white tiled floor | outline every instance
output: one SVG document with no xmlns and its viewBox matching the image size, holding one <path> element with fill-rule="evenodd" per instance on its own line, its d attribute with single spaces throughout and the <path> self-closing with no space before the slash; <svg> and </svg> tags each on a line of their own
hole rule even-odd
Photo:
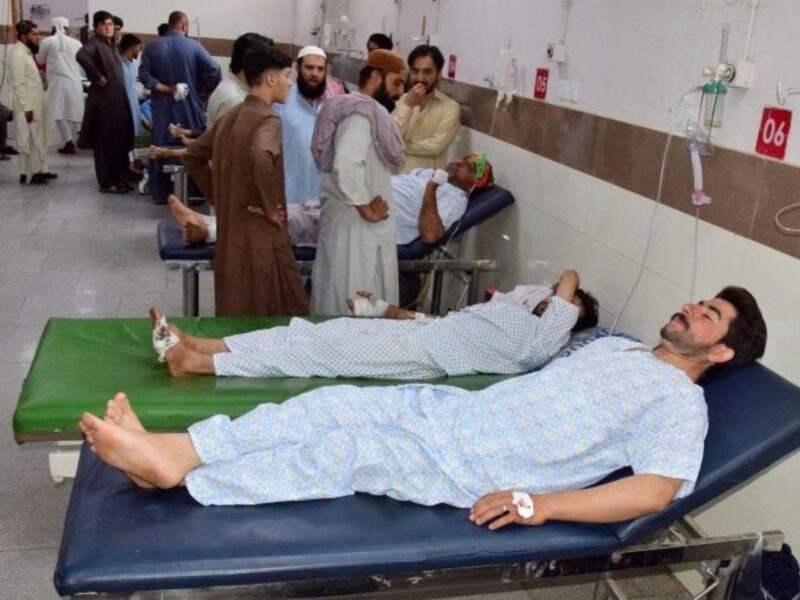
<svg viewBox="0 0 800 600">
<path fill-rule="evenodd" d="M 0 268 L 0 472 L 0 599 L 12 600 L 57 598 L 51 582 L 66 508 L 71 488 L 69 482 L 57 488 L 51 481 L 47 470 L 47 444 L 16 445 L 13 441 L 11 421 L 20 388 L 44 325 L 50 316 L 96 317 L 101 316 L 144 316 L 151 304 L 158 304 L 169 314 L 178 314 L 181 307 L 181 283 L 179 273 L 167 273 L 159 259 L 155 239 L 156 222 L 167 214 L 166 207 L 153 205 L 148 198 L 135 195 L 103 195 L 96 191 L 91 155 L 84 153 L 67 159 L 53 155 L 50 167 L 60 178 L 47 186 L 19 186 L 15 161 L 0 163 Z M 493 600 L 526 600 L 530 598 L 591 598 L 592 584 L 532 592 L 519 591 L 493 596 Z M 676 597 L 680 590 L 672 579 L 664 576 L 642 580 L 650 596 L 657 593 L 661 598 Z M 208 274 L 201 276 L 201 314 L 213 313 L 212 278 Z"/>
</svg>

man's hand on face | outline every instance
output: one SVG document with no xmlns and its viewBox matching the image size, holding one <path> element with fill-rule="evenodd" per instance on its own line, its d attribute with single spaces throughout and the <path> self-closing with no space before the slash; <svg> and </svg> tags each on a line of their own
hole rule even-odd
<svg viewBox="0 0 800 600">
<path fill-rule="evenodd" d="M 31 123 L 33 121 L 34 117 L 34 112 L 32 111 L 26 111 L 25 114 L 25 118 L 27 123 Z"/>
<path fill-rule="evenodd" d="M 427 89 L 424 83 L 417 83 L 413 85 L 405 96 L 405 103 L 412 108 L 421 105 L 427 96 Z"/>
<path fill-rule="evenodd" d="M 375 196 L 369 204 L 356 206 L 356 208 L 363 219 L 369 222 L 378 222 L 387 219 L 389 214 L 388 204 L 383 200 L 381 196 Z"/>
<path fill-rule="evenodd" d="M 534 514 L 529 518 L 523 518 L 514 503 L 514 494 L 513 490 L 509 490 L 483 495 L 473 506 L 470 510 L 469 520 L 479 526 L 487 524 L 490 530 L 496 530 L 512 523 L 531 526 L 543 525 L 546 521 L 546 517 L 537 504 Z"/>
</svg>

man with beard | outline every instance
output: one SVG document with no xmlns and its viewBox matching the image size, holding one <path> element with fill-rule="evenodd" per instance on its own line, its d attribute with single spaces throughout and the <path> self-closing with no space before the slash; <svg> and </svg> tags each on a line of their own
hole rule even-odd
<svg viewBox="0 0 800 600">
<path fill-rule="evenodd" d="M 406 147 L 406 160 L 401 169 L 402 174 L 417 168 L 442 168 L 446 163 L 447 150 L 455 137 L 460 126 L 460 107 L 456 102 L 440 91 L 437 87 L 444 64 L 444 58 L 437 46 L 419 45 L 409 54 L 408 61 L 411 77 L 411 88 L 396 105 L 393 117 L 403 137 Z"/>
<path fill-rule="evenodd" d="M 391 175 L 402 163 L 404 156 L 402 139 L 391 117 L 379 104 L 379 100 L 399 97 L 403 91 L 406 66 L 401 56 L 391 51 L 378 49 L 369 54 L 359 74 L 359 92 L 335 97 L 326 101 L 317 118 L 311 149 L 316 165 L 322 173 L 320 193 L 321 209 L 317 252 L 312 274 L 312 313 L 334 315 L 347 314 L 346 298 L 357 290 L 371 290 L 394 305 L 398 303 L 398 275 L 395 222 L 391 193 Z"/>
<path fill-rule="evenodd" d="M 483 390 L 469 391 L 449 386 L 417 384 L 388 387 L 323 386 L 279 404 L 265 403 L 234 421 L 221 415 L 193 424 L 185 434 L 146 433 L 123 393 L 109 401 L 105 420 L 85 412 L 79 425 L 93 451 L 105 462 L 129 475 L 136 485 L 166 488 L 185 485 L 190 495 L 203 505 L 255 504 L 341 497 L 360 492 L 428 505 L 443 503 L 469 509 L 469 521 L 494 531 L 511 523 L 534 526 L 553 520 L 594 523 L 621 522 L 664 510 L 672 500 L 692 493 L 702 463 L 708 418 L 703 389 L 695 383 L 710 369 L 742 367 L 763 355 L 768 332 L 755 298 L 744 288 L 728 287 L 706 302 L 686 304 L 661 330 L 661 344 L 653 349 L 626 338 L 604 337 L 537 372 L 502 381 Z M 603 478 L 627 466 L 632 474 L 602 484 Z"/>
<path fill-rule="evenodd" d="M 46 66 L 47 87 L 46 100 L 48 119 L 52 120 L 64 143 L 64 147 L 57 149 L 60 154 L 75 154 L 76 150 L 75 143 L 76 133 L 83 118 L 84 100 L 81 71 L 75 57 L 83 45 L 69 35 L 69 20 L 65 17 L 52 17 L 53 34 L 42 41 L 36 61 Z"/>
<path fill-rule="evenodd" d="M 297 59 L 297 76 L 296 85 L 291 89 L 286 103 L 275 108 L 283 121 L 282 136 L 286 178 L 286 199 L 289 204 L 302 203 L 319 197 L 320 174 L 314 163 L 311 153 L 311 143 L 318 112 L 327 99 L 345 93 L 345 88 L 339 81 L 327 77 L 327 56 L 323 50 L 315 46 L 307 46 L 299 51 Z"/>
<path fill-rule="evenodd" d="M 182 163 L 217 213 L 218 237 L 214 261 L 215 311 L 218 316 L 247 315 L 308 315 L 308 301 L 293 254 L 287 226 L 280 119 L 272 108 L 272 104 L 285 102 L 291 85 L 291 59 L 272 45 L 256 44 L 244 56 L 243 69 L 250 88 L 249 95 L 187 148 Z"/>
<path fill-rule="evenodd" d="M 93 16 L 93 25 L 95 33 L 77 54 L 76 59 L 84 70 L 91 84 L 87 97 L 83 123 L 80 134 L 79 148 L 93 148 L 96 174 L 101 193 L 127 193 L 130 189 L 127 180 L 129 165 L 128 155 L 133 146 L 133 123 L 118 52 L 114 40 L 114 24 L 112 15 L 105 11 L 97 11 Z"/>
<path fill-rule="evenodd" d="M 20 183 L 44 184 L 57 175 L 49 173 L 46 163 L 47 135 L 47 125 L 45 115 L 44 89 L 34 56 L 39 52 L 39 30 L 33 21 L 23 20 L 16 24 L 17 41 L 11 50 L 8 59 L 8 73 L 10 85 L 11 106 L 14 116 L 20 175 Z"/>
</svg>

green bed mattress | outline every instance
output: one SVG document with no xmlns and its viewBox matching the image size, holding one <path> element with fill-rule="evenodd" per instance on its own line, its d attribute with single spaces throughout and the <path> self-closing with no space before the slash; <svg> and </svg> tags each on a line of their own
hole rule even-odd
<svg viewBox="0 0 800 600">
<path fill-rule="evenodd" d="M 45 327 L 29 372 L 23 385 L 13 421 L 16 442 L 80 439 L 76 424 L 84 410 L 102 414 L 107 400 L 120 390 L 126 392 L 146 427 L 153 430 L 176 431 L 185 430 L 191 423 L 221 412 L 235 418 L 263 402 L 279 402 L 320 386 L 346 383 L 360 386 L 404 383 L 390 380 L 358 379 L 290 378 L 272 379 L 222 378 L 203 376 L 187 379 L 175 379 L 169 376 L 165 365 L 158 363 L 151 344 L 150 320 L 137 318 L 85 319 L 52 318 Z M 191 334 L 206 337 L 218 337 L 288 323 L 289 317 L 241 318 L 201 318 L 172 318 L 177 326 Z M 429 381 L 471 389 L 481 389 L 504 378 L 496 375 L 476 375 Z M 310 318 L 317 323 L 325 318 Z"/>
</svg>

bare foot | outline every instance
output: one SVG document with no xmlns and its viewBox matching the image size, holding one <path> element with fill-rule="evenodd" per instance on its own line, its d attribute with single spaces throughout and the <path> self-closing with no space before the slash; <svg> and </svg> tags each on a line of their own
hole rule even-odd
<svg viewBox="0 0 800 600">
<path fill-rule="evenodd" d="M 181 230 L 183 239 L 188 245 L 201 244 L 206 244 L 208 237 L 208 228 L 204 222 L 199 223 L 201 224 L 189 223 L 183 224 Z"/>
<path fill-rule="evenodd" d="M 163 489 L 173 488 L 181 484 L 188 472 L 202 464 L 194 449 L 188 434 L 156 434 L 124 428 L 110 422 L 105 421 L 89 413 L 84 413 L 80 422 L 80 427 L 95 454 L 104 462 L 127 473 L 132 477 Z"/>
<path fill-rule="evenodd" d="M 182 227 L 189 223 L 197 226 L 204 226 L 205 224 L 202 214 L 193 210 L 184 204 L 174 195 L 169 195 L 168 199 L 168 203 L 171 214 Z"/>
<path fill-rule="evenodd" d="M 167 350 L 164 356 L 171 375 L 177 378 L 185 378 L 200 374 L 214 374 L 214 365 L 211 355 L 200 352 L 191 347 L 182 338 L 181 341 Z"/>
<path fill-rule="evenodd" d="M 126 394 L 122 392 L 118 392 L 115 397 L 107 402 L 105 419 L 121 427 L 141 431 L 145 431 L 138 416 L 133 409 Z"/>
</svg>

